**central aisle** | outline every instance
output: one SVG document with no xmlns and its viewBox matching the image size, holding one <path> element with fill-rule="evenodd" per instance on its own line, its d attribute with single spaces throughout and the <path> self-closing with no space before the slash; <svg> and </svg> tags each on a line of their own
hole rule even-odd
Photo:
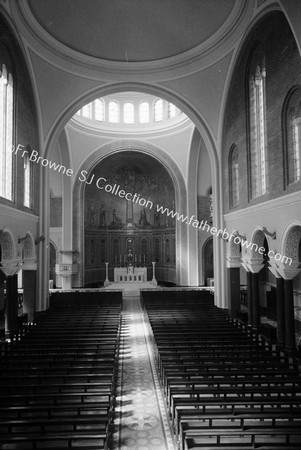
<svg viewBox="0 0 301 450">
<path fill-rule="evenodd" d="M 175 447 L 167 416 L 164 402 L 156 372 L 154 359 L 149 340 L 149 326 L 144 317 L 139 298 L 133 297 L 124 301 L 120 351 L 119 372 L 116 405 L 116 417 L 114 421 L 113 449 L 124 450 L 174 450 Z"/>
</svg>

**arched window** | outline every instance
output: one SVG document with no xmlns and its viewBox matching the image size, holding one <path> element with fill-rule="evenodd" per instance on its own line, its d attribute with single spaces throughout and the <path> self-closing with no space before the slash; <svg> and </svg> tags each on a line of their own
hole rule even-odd
<svg viewBox="0 0 301 450">
<path fill-rule="evenodd" d="M 91 104 L 86 104 L 82 109 L 82 113 L 83 117 L 90 119 L 92 119 L 92 104 L 90 103 Z"/>
<path fill-rule="evenodd" d="M 266 71 L 264 58 L 257 49 L 253 56 L 249 74 L 249 105 L 250 127 L 250 153 L 251 171 L 250 175 L 251 183 L 251 197 L 254 198 L 266 193 L 267 189 L 267 154 L 266 121 L 266 112 L 265 87 Z"/>
<path fill-rule="evenodd" d="M 155 101 L 154 108 L 154 118 L 155 122 L 162 121 L 163 119 L 163 100 L 161 99 L 159 99 Z"/>
<path fill-rule="evenodd" d="M 112 101 L 110 102 L 109 103 L 109 122 L 114 123 L 118 123 L 119 121 L 119 107 L 117 102 Z"/>
<path fill-rule="evenodd" d="M 13 176 L 12 178 L 13 162 L 12 152 L 13 146 L 13 118 L 14 114 L 13 109 L 13 79 L 12 74 L 8 72 L 7 67 L 3 63 L 0 73 L 0 196 L 12 201 L 13 189 Z"/>
<path fill-rule="evenodd" d="M 31 206 L 31 182 L 32 178 L 31 171 L 31 162 L 29 158 L 29 153 L 32 153 L 30 152 L 29 152 L 24 155 L 23 161 L 24 159 L 24 206 L 28 207 L 29 209 Z"/>
<path fill-rule="evenodd" d="M 96 99 L 95 102 L 95 120 L 102 121 L 104 121 L 105 117 L 104 111 L 105 113 L 104 104 L 104 100 L 102 99 Z"/>
<path fill-rule="evenodd" d="M 170 103 L 168 103 L 168 118 L 172 118 L 176 116 L 176 106 L 174 104 Z"/>
<path fill-rule="evenodd" d="M 150 119 L 149 104 L 148 102 L 142 102 L 139 107 L 139 122 L 142 123 L 148 123 Z"/>
<path fill-rule="evenodd" d="M 286 173 L 287 185 L 301 180 L 301 108 L 301 88 L 297 88 L 290 97 L 288 105 L 286 112 L 286 121 L 285 125 L 286 135 L 286 159 L 287 175 Z"/>
<path fill-rule="evenodd" d="M 129 103 L 125 103 L 123 108 L 124 118 L 124 123 L 129 124 L 133 124 L 134 122 L 134 106 L 133 104 L 128 102 Z"/>
<path fill-rule="evenodd" d="M 230 203 L 230 207 L 238 206 L 239 202 L 239 171 L 238 156 L 238 152 L 237 148 L 234 144 L 230 149 L 229 156 L 229 160 L 228 164 L 229 170 L 229 185 Z"/>
</svg>

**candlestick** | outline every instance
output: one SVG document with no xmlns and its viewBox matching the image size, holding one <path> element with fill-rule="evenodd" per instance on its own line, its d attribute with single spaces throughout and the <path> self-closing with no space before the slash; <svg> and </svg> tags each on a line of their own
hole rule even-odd
<svg viewBox="0 0 301 450">
<path fill-rule="evenodd" d="M 106 278 L 104 282 L 104 286 L 108 286 L 110 284 L 108 276 L 108 267 L 109 263 L 107 262 L 105 263 L 106 269 Z"/>
</svg>

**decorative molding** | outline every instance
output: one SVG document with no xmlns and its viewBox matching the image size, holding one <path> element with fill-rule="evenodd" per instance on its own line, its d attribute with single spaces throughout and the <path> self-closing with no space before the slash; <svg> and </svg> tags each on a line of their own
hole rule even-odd
<svg viewBox="0 0 301 450">
<path fill-rule="evenodd" d="M 55 273 L 63 277 L 69 277 L 74 274 L 77 274 L 78 272 L 79 265 L 76 263 L 67 264 L 65 263 L 55 264 Z"/>
<path fill-rule="evenodd" d="M 231 220 L 235 219 L 235 220 L 243 218 L 250 216 L 254 216 L 256 214 L 265 213 L 265 214 L 269 211 L 284 207 L 289 205 L 301 203 L 301 192 L 300 191 L 289 194 L 261 203 L 257 205 L 253 205 L 238 211 L 225 214 L 224 215 L 225 220 Z"/>
<path fill-rule="evenodd" d="M 33 223 L 38 223 L 39 217 L 33 214 L 13 208 L 3 204 L 0 204 L 1 217 L 2 216 L 6 216 L 13 219 L 18 219 L 23 222 L 25 221 Z"/>
<path fill-rule="evenodd" d="M 272 232 L 267 231 L 266 227 L 262 227 L 262 231 L 265 235 L 270 236 L 273 240 L 276 239 L 276 231 Z"/>
<path fill-rule="evenodd" d="M 292 257 L 293 261 L 298 262 L 299 260 L 299 253 L 298 255 L 299 248 L 299 244 L 301 237 L 301 227 L 299 226 L 295 226 L 288 231 L 288 235 L 286 236 L 285 255 L 288 257 Z"/>
</svg>

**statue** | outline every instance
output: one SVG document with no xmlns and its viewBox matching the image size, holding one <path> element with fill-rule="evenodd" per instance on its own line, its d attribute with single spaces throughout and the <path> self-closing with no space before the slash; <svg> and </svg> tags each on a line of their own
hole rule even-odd
<svg viewBox="0 0 301 450">
<path fill-rule="evenodd" d="M 139 225 L 144 226 L 148 226 L 150 225 L 147 220 L 146 215 L 146 210 L 144 207 L 140 214 Z"/>
<path fill-rule="evenodd" d="M 155 212 L 154 217 L 154 226 L 155 228 L 159 228 L 160 226 L 160 216 L 159 212 Z"/>
<path fill-rule="evenodd" d="M 101 204 L 101 206 L 99 210 L 99 227 L 105 227 L 106 225 L 106 211 L 103 204 Z"/>
<path fill-rule="evenodd" d="M 130 267 L 134 266 L 133 265 L 134 257 L 132 251 L 132 249 L 130 248 L 128 249 L 127 260 L 127 265 Z"/>
<path fill-rule="evenodd" d="M 95 209 L 94 202 L 92 202 L 90 203 L 89 214 L 88 212 L 89 216 L 89 224 L 90 226 L 94 226 L 95 224 Z"/>
</svg>

